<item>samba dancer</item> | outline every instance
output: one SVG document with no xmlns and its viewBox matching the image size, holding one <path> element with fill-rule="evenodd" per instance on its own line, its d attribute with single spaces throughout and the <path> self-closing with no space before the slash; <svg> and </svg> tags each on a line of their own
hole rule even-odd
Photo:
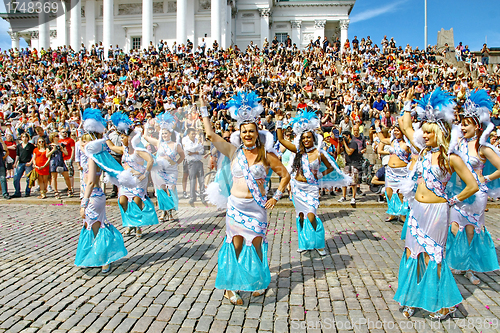
<svg viewBox="0 0 500 333">
<path fill-rule="evenodd" d="M 102 266 L 102 273 L 110 272 L 111 263 L 127 255 L 122 235 L 113 225 L 108 222 L 106 215 L 106 198 L 100 184 L 101 169 L 94 155 L 109 155 L 104 140 L 99 140 L 105 130 L 106 121 L 102 117 L 99 109 L 86 109 L 83 115 L 83 128 L 85 132 L 81 139 L 82 150 L 84 153 L 80 155 L 80 164 L 83 175 L 83 187 L 84 193 L 81 202 L 80 214 L 84 222 L 79 238 L 75 261 L 75 265 L 85 267 L 94 267 Z M 119 164 L 116 173 L 122 172 L 123 168 Z"/>
<path fill-rule="evenodd" d="M 298 252 L 303 252 L 309 250 L 316 250 L 322 256 L 326 256 L 325 245 L 325 231 L 322 221 L 317 215 L 317 209 L 319 205 L 319 188 L 328 188 L 348 185 L 353 181 L 339 170 L 337 165 L 330 155 L 320 148 L 322 137 L 314 132 L 319 126 L 319 121 L 314 112 L 303 111 L 290 120 L 290 124 L 296 137 L 293 143 L 285 139 L 283 135 L 283 115 L 278 115 L 276 125 L 279 142 L 295 155 L 292 168 L 292 200 L 296 209 L 296 222 L 298 231 Z M 333 172 L 329 180 L 325 177 Z"/>
<path fill-rule="evenodd" d="M 451 134 L 451 123 L 454 117 L 452 97 L 437 87 L 431 94 L 423 96 L 422 100 L 417 101 L 417 115 L 427 122 L 422 126 L 423 136 L 426 147 L 421 153 L 415 169 L 418 180 L 418 185 L 408 221 L 404 254 L 400 263 L 398 286 L 394 299 L 404 306 L 403 315 L 408 318 L 414 314 L 415 308 L 421 308 L 429 312 L 432 319 L 443 320 L 456 310 L 456 305 L 462 302 L 462 297 L 444 256 L 449 220 L 449 207 L 468 198 L 478 190 L 478 186 L 472 174 L 458 155 L 448 153 Z M 464 190 L 452 198 L 448 198 L 445 189 L 453 171 L 467 184 Z M 404 117 L 410 118 L 411 102 L 413 96 L 413 89 L 406 96 Z M 414 142 L 413 128 L 406 121 L 404 131 L 412 143 Z"/>
<path fill-rule="evenodd" d="M 123 112 L 116 112 L 110 117 L 113 123 L 120 134 L 123 146 L 115 146 L 109 138 L 106 142 L 111 150 L 118 154 L 122 154 L 122 164 L 125 169 L 130 169 L 132 173 L 137 179 L 137 185 L 134 187 L 120 186 L 118 196 L 119 205 L 121 213 L 123 226 L 127 228 L 125 234 L 129 235 L 134 227 L 137 239 L 142 236 L 142 226 L 155 225 L 159 223 L 153 203 L 147 194 L 148 176 L 153 166 L 154 159 L 141 142 L 141 134 L 138 130 L 134 131 L 132 122 Z M 145 162 L 148 165 L 144 166 Z"/>
<path fill-rule="evenodd" d="M 170 113 L 166 112 L 157 116 L 156 119 L 160 128 L 159 139 L 156 139 L 149 135 L 147 129 L 144 133 L 144 139 L 154 146 L 157 150 L 156 157 L 156 164 L 152 170 L 152 179 L 155 187 L 155 191 L 158 202 L 159 209 L 163 211 L 161 219 L 164 222 L 168 215 L 168 220 L 173 220 L 173 210 L 178 211 L 178 194 L 176 189 L 178 174 L 178 166 L 184 159 L 185 155 L 182 146 L 178 141 L 176 132 L 174 130 L 176 120 Z"/>
<path fill-rule="evenodd" d="M 488 272 L 500 269 L 494 243 L 485 225 L 485 212 L 489 191 L 492 197 L 498 196 L 499 182 L 491 182 L 500 178 L 500 158 L 498 149 L 486 142 L 494 126 L 490 121 L 490 113 L 493 103 L 485 89 L 469 93 L 463 107 L 464 111 L 462 116 L 461 125 L 463 137 L 459 139 L 455 147 L 451 147 L 467 164 L 479 186 L 479 191 L 463 205 L 458 204 L 454 206 L 450 213 L 450 226 L 446 250 L 448 263 L 454 274 L 464 274 L 476 286 L 480 281 L 473 272 Z M 461 191 L 461 182 L 456 182 L 456 178 L 452 178 L 453 192 Z"/>
<path fill-rule="evenodd" d="M 218 270 L 215 287 L 226 290 L 225 296 L 233 304 L 242 305 L 243 301 L 236 291 L 252 291 L 254 296 L 263 295 L 271 280 L 268 262 L 268 245 L 266 237 L 267 225 L 267 209 L 272 209 L 280 198 L 290 179 L 288 172 L 273 152 L 273 135 L 267 131 L 258 129 L 257 121 L 263 109 L 256 93 L 238 93 L 228 103 L 232 118 L 236 120 L 239 130 L 231 134 L 231 144 L 214 132 L 208 113 L 204 95 L 201 99 L 201 112 L 207 137 L 220 152 L 227 157 L 226 163 L 219 168 L 215 183 L 211 183 L 207 189 L 208 200 L 218 206 L 227 208 L 226 221 L 226 236 L 218 255 Z M 272 199 L 266 199 L 265 180 L 269 167 L 282 178 Z"/>
</svg>

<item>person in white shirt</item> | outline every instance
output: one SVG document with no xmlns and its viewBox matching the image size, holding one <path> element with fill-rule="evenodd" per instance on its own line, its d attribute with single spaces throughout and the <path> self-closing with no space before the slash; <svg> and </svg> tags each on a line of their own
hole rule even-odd
<svg viewBox="0 0 500 333">
<path fill-rule="evenodd" d="M 188 168 L 190 183 L 190 199 L 189 204 L 194 207 L 194 203 L 196 199 L 196 194 L 195 190 L 196 184 L 196 179 L 198 182 L 201 202 L 206 206 L 207 205 L 203 195 L 204 187 L 204 175 L 203 164 L 201 160 L 203 158 L 204 150 L 203 142 L 196 137 L 196 130 L 193 128 L 187 128 L 187 136 L 182 139 L 182 143 L 186 158 Z"/>
</svg>

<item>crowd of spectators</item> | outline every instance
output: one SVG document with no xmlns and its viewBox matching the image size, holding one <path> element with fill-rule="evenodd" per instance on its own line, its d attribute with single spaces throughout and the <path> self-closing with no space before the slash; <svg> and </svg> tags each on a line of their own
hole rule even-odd
<svg viewBox="0 0 500 333">
<path fill-rule="evenodd" d="M 58 197 L 57 176 L 63 175 L 70 197 L 73 193 L 75 160 L 82 112 L 87 108 L 99 108 L 107 120 L 116 111 L 126 112 L 138 126 L 166 110 L 178 119 L 176 131 L 184 137 L 190 127 L 201 134 L 203 125 L 195 105 L 200 95 L 207 95 L 211 119 L 216 131 L 222 135 L 236 131 L 226 106 L 230 97 L 237 92 L 253 90 L 260 96 L 263 107 L 261 125 L 275 135 L 275 114 L 285 113 L 285 125 L 298 110 L 307 108 L 318 112 L 327 150 L 337 159 L 338 163 L 357 178 L 365 163 L 367 147 L 373 144 L 375 151 L 383 161 L 384 148 L 373 134 L 374 121 L 379 119 L 387 134 L 396 123 L 406 89 L 414 86 L 416 99 L 439 86 L 455 95 L 458 102 L 463 101 L 468 90 L 478 88 L 488 90 L 495 102 L 492 117 L 500 135 L 500 66 L 489 67 L 489 50 L 485 44 L 479 59 L 475 59 L 467 46 L 458 45 L 455 53 L 457 61 L 468 62 L 468 67 L 460 71 L 442 56 L 447 53 L 432 47 L 422 50 L 408 46 L 397 46 L 395 39 L 385 36 L 378 45 L 368 36 L 359 40 L 356 35 L 352 40 L 346 40 L 342 49 L 340 40 L 316 39 L 301 51 L 289 40 L 280 44 L 275 38 L 261 47 L 253 43 L 241 50 L 236 46 L 223 50 L 216 42 L 209 48 L 204 42 L 195 49 L 191 42 L 169 45 L 162 41 L 145 49 L 126 53 L 117 46 L 105 55 L 101 44 L 75 52 L 69 47 L 45 50 L 27 49 L 3 51 L 0 55 L 0 120 L 3 139 L 0 150 L 0 181 L 4 198 L 10 198 L 6 179 L 14 178 L 15 197 L 21 197 L 20 180 L 35 165 L 39 175 L 38 182 L 41 190 L 51 186 Z M 498 141 L 494 131 L 491 142 Z M 30 189 L 25 189 L 25 195 L 30 195 Z M 360 189 L 353 187 L 354 194 Z M 217 165 L 211 161 L 210 167 Z"/>
</svg>

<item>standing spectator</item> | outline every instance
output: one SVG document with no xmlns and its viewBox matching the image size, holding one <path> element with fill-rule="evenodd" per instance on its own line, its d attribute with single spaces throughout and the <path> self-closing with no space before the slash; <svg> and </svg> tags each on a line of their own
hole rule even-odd
<svg viewBox="0 0 500 333">
<path fill-rule="evenodd" d="M 342 143 L 345 155 L 346 165 L 343 172 L 352 178 L 352 182 L 350 185 L 352 192 L 352 198 L 350 202 L 352 205 L 356 205 L 356 190 L 359 176 L 359 172 L 361 169 L 363 156 L 358 149 L 358 145 L 352 138 L 351 132 L 346 131 L 342 133 Z M 347 188 L 345 185 L 342 189 L 342 196 L 337 202 L 346 202 Z"/>
<path fill-rule="evenodd" d="M 58 191 L 57 176 L 60 172 L 63 176 L 68 189 L 68 197 L 73 197 L 73 190 L 69 178 L 68 170 L 64 161 L 63 156 L 68 155 L 68 152 L 64 144 L 59 143 L 59 133 L 55 132 L 50 134 L 49 139 L 51 143 L 50 146 L 50 151 L 48 148 L 46 154 L 47 158 L 50 158 L 50 169 L 52 184 L 54 190 L 54 194 L 56 199 L 61 199 L 60 195 Z"/>
<path fill-rule="evenodd" d="M 65 146 L 68 152 L 68 155 L 64 155 L 63 158 L 68 170 L 68 174 L 71 184 L 71 188 L 74 188 L 74 168 L 73 164 L 75 155 L 75 142 L 69 135 L 70 133 L 68 129 L 63 128 L 59 132 L 60 137 L 59 142 Z"/>
<path fill-rule="evenodd" d="M 490 52 L 489 48 L 488 48 L 486 43 L 484 43 L 482 48 L 481 51 L 481 62 L 488 70 L 489 60 L 489 56 Z"/>
<path fill-rule="evenodd" d="M 196 186 L 196 181 L 198 181 L 201 202 L 206 205 L 203 192 L 204 192 L 204 173 L 202 159 L 204 151 L 204 147 L 199 137 L 196 136 L 196 130 L 193 128 L 188 128 L 187 132 L 187 136 L 182 139 L 182 144 L 186 155 L 190 184 L 190 199 L 189 204 L 193 206 L 196 199 L 196 194 L 195 190 Z"/>
<path fill-rule="evenodd" d="M 14 163 L 16 159 L 16 143 L 13 137 L 13 135 L 9 133 L 10 134 L 6 134 L 6 140 L 4 141 L 7 147 L 7 158 L 5 159 L 6 171 L 6 179 L 9 179 L 14 177 Z"/>
<path fill-rule="evenodd" d="M 49 159 L 47 156 L 48 151 L 46 141 L 41 136 L 37 141 L 37 148 L 34 149 L 33 154 L 32 164 L 36 170 L 38 174 L 38 182 L 40 189 L 40 196 L 36 197 L 39 199 L 46 199 L 47 187 L 49 180 L 50 171 L 49 168 Z M 0 170 L 1 173 L 1 167 Z"/>
<path fill-rule="evenodd" d="M 1 135 L 0 136 L 0 156 L 3 158 L 0 158 L 0 184 L 2 188 L 2 192 L 4 200 L 5 199 L 10 199 L 8 192 L 6 177 L 6 170 L 5 159 L 6 161 L 8 155 L 7 151 L 7 147 Z"/>
<path fill-rule="evenodd" d="M 32 169 L 32 158 L 35 147 L 32 143 L 29 142 L 29 135 L 26 133 L 21 133 L 21 141 L 16 147 L 16 160 L 14 165 L 15 167 L 14 184 L 15 192 L 12 197 L 17 198 L 21 197 L 20 180 L 24 173 L 27 175 Z M 30 178 L 26 177 L 26 181 L 25 196 L 28 197 L 30 196 L 31 190 L 29 186 L 29 179 Z"/>
</svg>

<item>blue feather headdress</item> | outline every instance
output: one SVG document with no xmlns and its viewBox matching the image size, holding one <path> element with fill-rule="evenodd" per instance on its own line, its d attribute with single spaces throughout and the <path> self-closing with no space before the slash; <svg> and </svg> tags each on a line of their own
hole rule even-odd
<svg viewBox="0 0 500 333">
<path fill-rule="evenodd" d="M 232 118 L 237 121 L 237 127 L 239 128 L 241 124 L 246 123 L 257 123 L 261 113 L 263 112 L 263 107 L 259 103 L 260 99 L 255 92 L 240 92 L 235 95 L 228 101 L 227 106 L 230 112 Z"/>
<path fill-rule="evenodd" d="M 132 129 L 133 123 L 125 113 L 121 112 L 116 112 L 111 115 L 111 120 L 119 132 L 124 134 L 129 135 Z"/>
<path fill-rule="evenodd" d="M 490 111 L 492 110 L 494 103 L 490 96 L 488 94 L 486 90 L 482 89 L 480 90 L 476 90 L 467 93 L 466 100 L 464 104 L 463 118 L 472 118 L 483 130 L 480 139 L 480 144 L 484 145 L 491 132 L 493 131 L 494 127 L 490 120 Z"/>
<path fill-rule="evenodd" d="M 107 124 L 105 120 L 102 116 L 101 111 L 98 109 L 92 108 L 88 108 L 84 110 L 82 118 L 83 122 L 83 126 L 84 132 L 89 133 L 104 133 Z"/>
<path fill-rule="evenodd" d="M 290 120 L 288 126 L 291 127 L 295 135 L 294 142 L 295 146 L 298 148 L 302 134 L 305 132 L 311 132 L 316 136 L 315 130 L 320 127 L 320 122 L 315 112 L 310 112 L 304 109 L 299 111 L 297 115 Z M 318 145 L 320 144 L 320 140 L 316 140 Z"/>
<path fill-rule="evenodd" d="M 165 129 L 169 131 L 170 132 L 172 132 L 175 127 L 176 123 L 176 119 L 168 112 L 164 112 L 164 113 L 159 114 L 155 119 L 161 129 Z"/>
<path fill-rule="evenodd" d="M 420 100 L 414 100 L 417 103 L 416 110 L 419 120 L 431 123 L 437 123 L 446 135 L 450 134 L 448 129 L 444 125 L 444 123 L 452 124 L 455 117 L 454 110 L 455 104 L 453 100 L 453 96 L 439 87 L 437 87 L 434 91 L 429 94 L 424 95 Z"/>
</svg>

